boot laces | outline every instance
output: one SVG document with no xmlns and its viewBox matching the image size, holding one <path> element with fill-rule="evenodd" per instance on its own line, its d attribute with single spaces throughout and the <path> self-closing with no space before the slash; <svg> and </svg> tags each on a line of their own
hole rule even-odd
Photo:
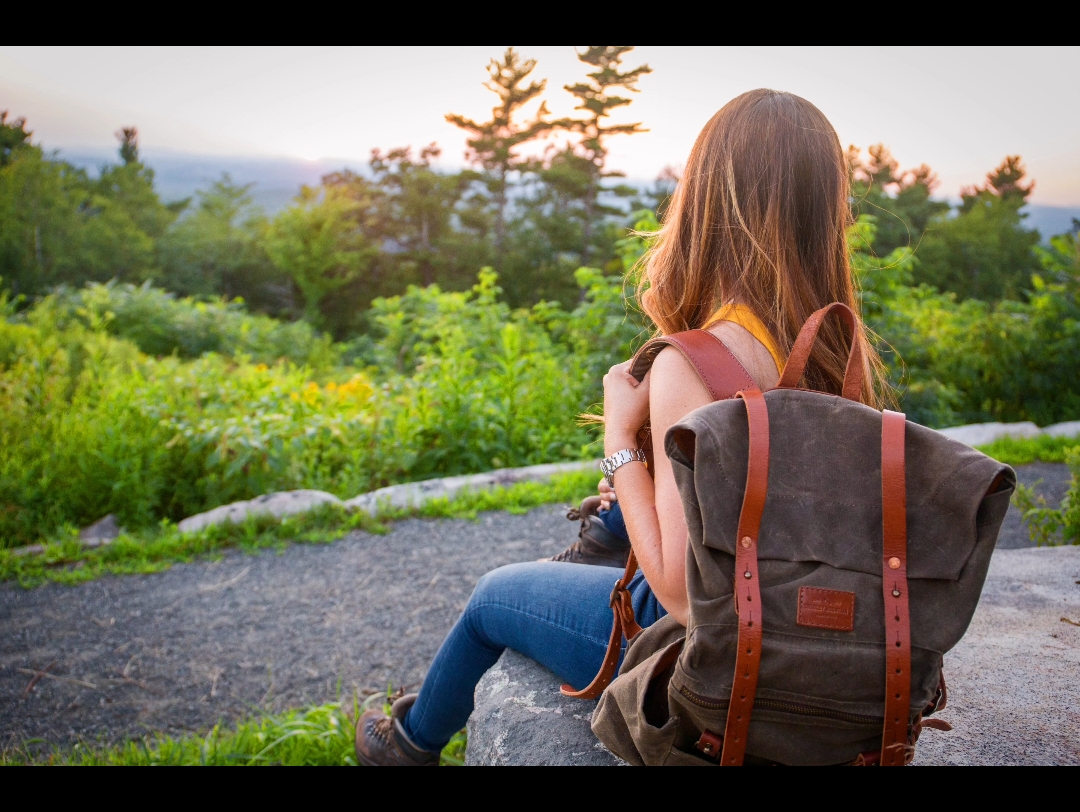
<svg viewBox="0 0 1080 812">
<path fill-rule="evenodd" d="M 567 562 L 574 563 L 577 558 L 579 558 L 579 542 L 575 542 L 564 550 L 550 559 L 552 562 Z"/>
<path fill-rule="evenodd" d="M 371 737 L 377 739 L 382 746 L 389 746 L 393 744 L 392 738 L 393 720 L 388 715 L 368 722 L 368 732 Z"/>
</svg>

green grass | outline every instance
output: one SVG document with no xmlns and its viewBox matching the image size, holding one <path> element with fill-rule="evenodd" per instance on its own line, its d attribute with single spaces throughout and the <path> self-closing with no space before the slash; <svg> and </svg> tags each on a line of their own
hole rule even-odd
<svg viewBox="0 0 1080 812">
<path fill-rule="evenodd" d="M 976 447 L 982 452 L 1004 463 L 1012 466 L 1028 464 L 1038 461 L 1052 463 L 1065 463 L 1068 450 L 1080 447 L 1080 437 L 1070 438 L 1039 436 L 1025 439 L 1006 437 L 989 444 Z"/>
<path fill-rule="evenodd" d="M 520 483 L 504 488 L 467 493 L 452 499 L 437 499 L 415 510 L 382 510 L 376 517 L 331 506 L 281 520 L 266 517 L 250 518 L 243 523 L 218 525 L 198 533 L 182 534 L 173 525 L 164 525 L 150 532 L 126 534 L 105 547 L 89 550 L 80 546 L 74 529 L 48 544 L 42 554 L 17 556 L 9 549 L 0 550 L 0 581 L 14 580 L 27 589 L 49 581 L 71 585 L 91 580 L 105 574 L 142 574 L 162 571 L 176 563 L 220 556 L 226 549 L 237 548 L 249 553 L 265 549 L 283 550 L 289 543 L 329 543 L 356 529 L 385 534 L 390 521 L 415 516 L 433 518 L 475 518 L 480 512 L 500 509 L 519 514 L 541 505 L 562 502 L 575 502 L 595 491 L 599 473 L 581 472 L 561 475 L 543 483 Z"/>
<path fill-rule="evenodd" d="M 79 743 L 66 750 L 55 748 L 45 754 L 36 749 L 37 741 L 26 742 L 21 748 L 0 752 L 0 765 L 34 764 L 88 766 L 204 765 L 209 766 L 247 765 L 319 766 L 353 766 L 357 764 L 353 740 L 355 720 L 362 708 L 354 699 L 352 708 L 347 709 L 337 702 L 273 715 L 262 714 L 228 726 L 217 725 L 208 732 L 171 737 L 158 732 L 114 746 Z M 463 730 L 442 751 L 441 764 L 446 767 L 463 765 L 466 741 Z"/>
</svg>

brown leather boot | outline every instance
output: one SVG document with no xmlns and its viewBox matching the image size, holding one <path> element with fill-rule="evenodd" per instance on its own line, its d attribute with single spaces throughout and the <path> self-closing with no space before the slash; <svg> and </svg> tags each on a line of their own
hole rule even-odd
<svg viewBox="0 0 1080 812">
<path fill-rule="evenodd" d="M 401 697 L 392 704 L 390 717 L 379 708 L 369 709 L 360 716 L 356 726 L 355 747 L 359 762 L 365 766 L 438 766 L 441 753 L 422 750 L 412 743 L 405 733 L 401 721 L 416 699 L 418 694 L 412 693 Z"/>
<path fill-rule="evenodd" d="M 583 500 L 579 509 L 567 511 L 567 519 L 580 520 L 579 535 L 578 540 L 561 553 L 543 560 L 568 563 L 575 563 L 620 568 L 625 568 L 631 548 L 629 544 L 610 532 L 596 516 L 599 511 L 601 500 L 599 496 L 591 496 Z"/>
</svg>

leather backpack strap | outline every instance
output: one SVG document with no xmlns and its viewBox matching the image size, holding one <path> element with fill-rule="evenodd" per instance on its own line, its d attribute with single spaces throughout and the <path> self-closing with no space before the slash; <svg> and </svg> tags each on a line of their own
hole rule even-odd
<svg viewBox="0 0 1080 812">
<path fill-rule="evenodd" d="M 835 302 L 813 313 L 804 324 L 797 338 L 776 388 L 797 388 L 802 378 L 820 329 L 825 317 L 836 312 L 848 326 L 852 336 L 851 347 L 845 372 L 842 393 L 844 398 L 855 401 L 860 401 L 865 373 L 862 347 L 857 335 L 858 318 L 848 306 L 839 302 Z"/>
<path fill-rule="evenodd" d="M 628 589 L 629 584 L 637 570 L 637 562 L 632 550 L 622 577 L 616 582 L 610 597 L 610 604 L 613 610 L 614 620 L 603 662 L 599 671 L 590 684 L 581 690 L 576 690 L 568 684 L 561 685 L 560 692 L 565 696 L 582 699 L 596 699 L 610 683 L 616 674 L 622 647 L 622 642 L 624 635 L 628 641 L 643 629 L 636 622 L 632 602 L 632 596 Z"/>
<path fill-rule="evenodd" d="M 907 568 L 906 487 L 905 444 L 906 419 L 904 414 L 885 410 L 882 417 L 881 469 L 883 517 L 883 575 L 882 582 L 885 611 L 886 690 L 884 727 L 880 761 L 881 766 L 903 766 L 908 762 L 909 741 L 911 669 L 911 647 Z"/>
<path fill-rule="evenodd" d="M 762 392 L 756 388 L 740 392 L 735 396 L 743 399 L 747 410 L 749 434 L 749 455 L 746 487 L 738 527 L 734 581 L 736 608 L 738 619 L 738 644 L 734 676 L 724 735 L 720 765 L 739 766 L 743 763 L 760 667 L 762 638 L 762 612 L 758 567 L 758 542 L 762 516 L 767 496 L 769 467 L 769 426 L 767 404 Z"/>
<path fill-rule="evenodd" d="M 661 350 L 668 346 L 675 347 L 692 366 L 714 400 L 729 399 L 741 390 L 756 389 L 756 384 L 742 365 L 720 339 L 705 330 L 691 330 L 667 336 L 657 337 L 646 343 L 633 357 L 630 373 L 639 381 L 643 379 Z M 596 699 L 616 675 L 624 635 L 629 642 L 641 629 L 635 618 L 629 585 L 638 568 L 635 556 L 631 550 L 623 576 L 616 583 L 610 598 L 614 618 L 612 630 L 603 662 L 599 672 L 588 686 L 578 691 L 568 684 L 562 685 L 560 691 L 565 696 L 583 699 Z M 648 459 L 649 472 L 653 472 L 651 438 L 646 428 L 643 443 Z"/>
<path fill-rule="evenodd" d="M 706 330 L 690 330 L 670 335 L 657 337 L 649 341 L 634 355 L 630 372 L 639 382 L 650 369 L 657 355 L 667 346 L 676 348 L 691 365 L 708 390 L 713 401 L 733 398 L 738 391 L 758 386 L 743 366 L 720 339 Z"/>
</svg>

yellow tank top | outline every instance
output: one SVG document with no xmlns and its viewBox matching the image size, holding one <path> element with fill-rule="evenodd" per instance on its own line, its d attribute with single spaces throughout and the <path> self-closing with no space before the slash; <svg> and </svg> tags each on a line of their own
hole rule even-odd
<svg viewBox="0 0 1080 812">
<path fill-rule="evenodd" d="M 784 364 L 786 360 L 778 348 L 772 335 L 761 321 L 750 308 L 744 305 L 731 303 L 722 306 L 710 317 L 703 329 L 707 329 L 720 322 L 726 321 L 734 323 L 744 328 L 768 350 L 776 365 L 778 373 L 782 372 Z"/>
</svg>

